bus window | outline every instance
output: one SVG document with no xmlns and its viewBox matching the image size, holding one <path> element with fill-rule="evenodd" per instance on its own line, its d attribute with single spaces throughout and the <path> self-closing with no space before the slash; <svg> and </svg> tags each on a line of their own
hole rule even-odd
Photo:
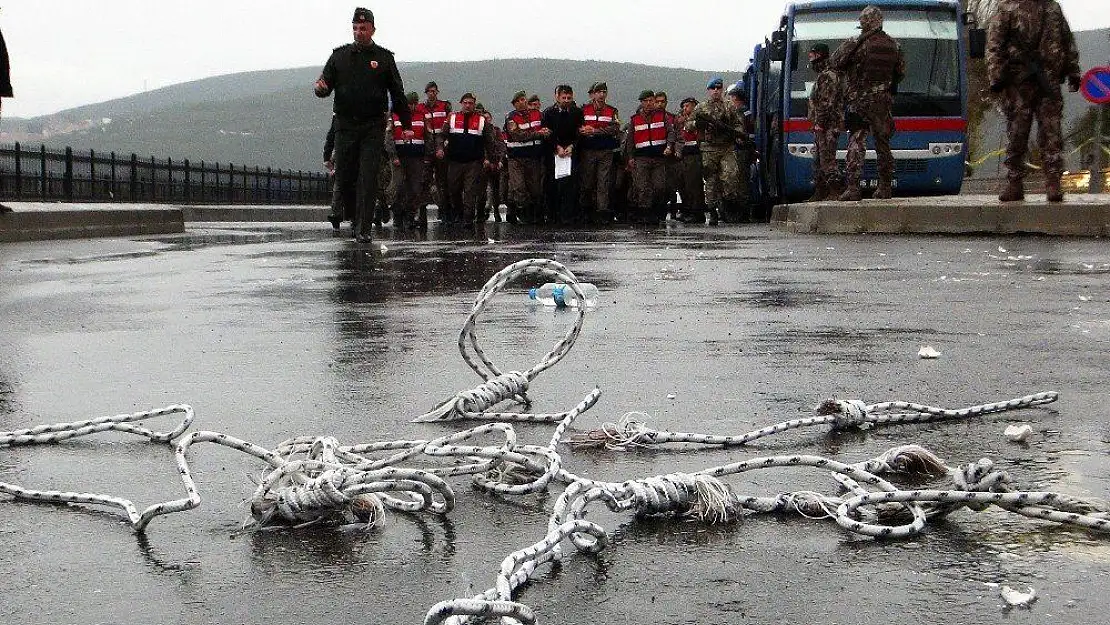
<svg viewBox="0 0 1110 625">
<path fill-rule="evenodd" d="M 898 41 L 907 60 L 906 75 L 898 88 L 893 111 L 894 116 L 959 116 L 964 112 L 960 84 L 959 27 L 956 13 L 951 11 L 899 9 L 884 11 L 884 30 Z M 825 43 L 834 51 L 845 39 L 858 35 L 859 11 L 797 12 L 794 24 L 794 40 L 803 53 L 816 43 Z M 805 116 L 808 97 L 815 77 L 806 64 L 800 63 L 791 73 L 789 86 L 791 98 L 790 115 L 796 117 Z"/>
</svg>

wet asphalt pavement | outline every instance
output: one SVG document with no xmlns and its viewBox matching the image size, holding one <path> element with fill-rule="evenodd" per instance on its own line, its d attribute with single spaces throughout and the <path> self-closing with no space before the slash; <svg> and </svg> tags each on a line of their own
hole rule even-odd
<svg viewBox="0 0 1110 625">
<path fill-rule="evenodd" d="M 762 226 L 544 233 L 490 224 L 485 232 L 434 231 L 424 240 L 384 237 L 363 248 L 316 225 L 194 225 L 185 236 L 0 245 L 0 431 L 188 403 L 197 410 L 196 429 L 221 431 L 269 447 L 293 436 L 331 434 L 344 443 L 437 437 L 468 425 L 408 423 L 439 401 L 480 381 L 457 354 L 456 338 L 479 288 L 497 270 L 524 257 L 553 257 L 602 290 L 602 303 L 568 357 L 531 385 L 536 410 L 567 410 L 597 384 L 603 399 L 575 425 L 586 431 L 636 409 L 653 428 L 731 435 L 803 415 L 825 397 L 913 401 L 953 408 L 1056 389 L 1062 400 L 1045 408 L 952 422 L 881 428 L 856 435 L 800 430 L 738 450 L 673 448 L 626 452 L 561 450 L 568 470 L 607 481 L 704 468 L 755 455 L 802 451 L 854 463 L 906 442 L 924 445 L 954 465 L 992 457 L 1024 488 L 1110 498 L 1110 400 L 1105 387 L 1110 355 L 1110 250 L 1105 241 L 1043 238 L 817 237 L 786 235 Z M 383 529 L 368 533 L 320 529 L 237 534 L 262 463 L 226 448 L 198 445 L 190 454 L 203 503 L 198 510 L 158 518 L 138 537 L 114 511 L 0 501 L 0 613 L 5 623 L 419 623 L 432 604 L 487 589 L 506 554 L 543 537 L 553 496 L 498 500 L 454 479 L 459 506 L 445 518 L 390 513 Z M 998 510 L 960 512 L 915 539 L 883 542 L 851 537 L 831 522 L 759 515 L 728 526 L 620 516 L 594 508 L 590 517 L 611 532 L 615 543 L 598 557 L 574 555 L 519 594 L 545 624 L 876 623 L 1105 623 L 1110 604 L 1110 537 L 1036 522 Z M 0 480 L 34 487 L 112 493 L 146 505 L 181 495 L 171 449 L 115 433 L 55 445 L 0 449 Z M 487 353 L 505 370 L 529 368 L 563 335 L 574 316 L 527 305 L 522 284 L 501 296 L 481 319 L 480 335 Z M 776 469 L 728 480 L 738 492 L 765 494 L 804 489 L 835 493 L 832 480 L 817 471 Z M 1037 590 L 1032 610 L 1006 610 L 989 582 Z M 1028 446 L 1009 443 L 1001 431 L 1019 421 L 1035 427 Z M 550 426 L 520 425 L 523 441 L 546 444 Z M 937 361 L 917 358 L 923 344 L 943 353 Z"/>
</svg>

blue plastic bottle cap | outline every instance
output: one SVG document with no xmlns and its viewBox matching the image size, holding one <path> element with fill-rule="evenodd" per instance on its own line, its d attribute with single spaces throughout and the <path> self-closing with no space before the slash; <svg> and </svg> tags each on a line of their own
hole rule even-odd
<svg viewBox="0 0 1110 625">
<path fill-rule="evenodd" d="M 530 288 L 528 294 L 530 299 L 535 300 L 537 299 L 538 293 L 538 289 L 536 288 Z"/>
<path fill-rule="evenodd" d="M 558 286 L 553 289 L 552 296 L 555 303 L 558 307 L 565 307 L 566 303 L 564 295 L 565 286 Z"/>
</svg>

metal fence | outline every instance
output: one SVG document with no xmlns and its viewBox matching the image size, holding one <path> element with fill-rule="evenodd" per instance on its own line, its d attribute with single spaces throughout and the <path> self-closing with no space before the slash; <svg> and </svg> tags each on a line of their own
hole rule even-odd
<svg viewBox="0 0 1110 625">
<path fill-rule="evenodd" d="M 188 159 L 176 162 L 172 159 L 139 158 L 136 154 L 122 155 L 49 148 L 43 145 L 35 149 L 28 149 L 17 143 L 0 147 L 0 201 L 131 202 L 209 204 L 328 204 L 331 199 L 330 181 L 327 174 L 215 163 L 191 163 Z"/>
</svg>

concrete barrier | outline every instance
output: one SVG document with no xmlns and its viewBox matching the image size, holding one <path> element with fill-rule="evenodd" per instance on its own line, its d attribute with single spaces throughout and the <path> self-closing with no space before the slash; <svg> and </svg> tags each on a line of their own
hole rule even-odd
<svg viewBox="0 0 1110 625">
<path fill-rule="evenodd" d="M 994 196 L 954 196 L 919 198 L 897 198 L 890 200 L 866 200 L 858 202 L 827 202 L 775 206 L 771 222 L 773 227 L 797 233 L 832 234 L 857 234 L 868 233 L 891 234 L 1032 234 L 1062 236 L 1101 237 L 1110 235 L 1110 195 L 1069 195 L 1064 203 L 1048 203 L 1043 196 L 1029 196 L 1025 202 L 1001 204 Z"/>
<path fill-rule="evenodd" d="M 9 211 L 0 211 L 0 242 L 11 242 L 58 239 L 113 237 L 179 233 L 185 230 L 182 210 L 177 207 L 161 205 L 127 204 L 58 204 L 22 202 L 5 204 Z"/>
<path fill-rule="evenodd" d="M 182 207 L 185 222 L 325 222 L 330 210 L 328 206 L 310 205 L 279 206 L 275 205 L 188 205 Z"/>
</svg>

